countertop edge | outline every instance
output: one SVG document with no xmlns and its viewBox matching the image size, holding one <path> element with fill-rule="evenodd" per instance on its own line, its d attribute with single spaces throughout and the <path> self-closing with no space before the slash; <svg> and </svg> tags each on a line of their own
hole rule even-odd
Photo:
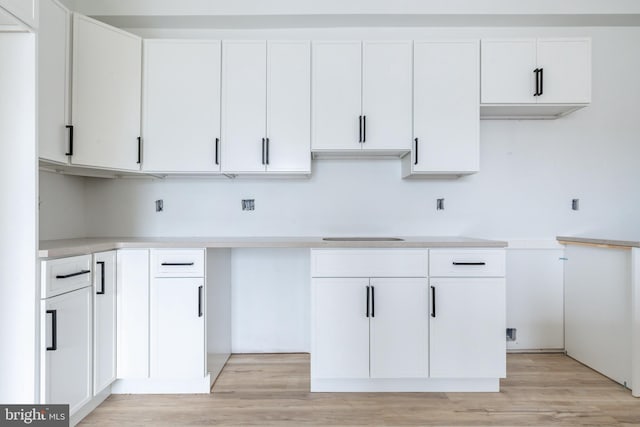
<svg viewBox="0 0 640 427">
<path fill-rule="evenodd" d="M 201 239 L 186 238 L 182 240 L 168 237 L 165 241 L 161 238 L 138 238 L 134 241 L 125 238 L 101 239 L 75 239 L 55 241 L 46 241 L 45 249 L 39 249 L 38 254 L 39 258 L 55 258 L 82 255 L 119 249 L 166 248 L 230 248 L 295 248 L 306 249 L 356 248 L 388 249 L 419 248 L 506 248 L 509 244 L 504 241 L 476 239 L 463 237 L 449 237 L 442 240 L 419 240 L 420 238 L 404 241 L 352 242 L 328 242 L 312 238 L 307 239 L 298 237 L 289 239 L 285 238 L 275 238 L 271 240 L 263 238 L 241 240 L 237 238 Z M 461 239 L 456 241 L 446 239 Z M 56 242 L 60 242 L 57 247 Z"/>
<path fill-rule="evenodd" d="M 556 239 L 559 243 L 566 244 L 583 244 L 599 246 L 606 247 L 612 247 L 627 248 L 640 247 L 640 241 L 617 240 L 611 239 L 591 238 L 585 237 L 563 236 L 557 236 Z"/>
</svg>

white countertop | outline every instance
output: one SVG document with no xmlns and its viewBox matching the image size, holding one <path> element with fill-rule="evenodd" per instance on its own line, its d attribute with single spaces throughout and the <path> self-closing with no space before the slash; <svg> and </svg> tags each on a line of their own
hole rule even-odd
<svg viewBox="0 0 640 427">
<path fill-rule="evenodd" d="M 428 236 L 418 237 L 392 236 L 404 239 L 400 241 L 324 241 L 322 237 L 297 236 L 295 237 L 142 237 L 134 238 L 124 237 L 102 238 L 87 238 L 41 241 L 39 247 L 39 257 L 44 258 L 70 256 L 79 255 L 124 248 L 454 248 L 503 248 L 507 246 L 507 242 L 454 236 Z"/>
<path fill-rule="evenodd" d="M 631 247 L 640 247 L 640 240 L 622 240 L 612 239 L 596 238 L 586 237 L 564 236 L 557 236 L 558 242 L 565 244 L 586 244 L 603 246 L 624 247 L 630 248 Z"/>
</svg>

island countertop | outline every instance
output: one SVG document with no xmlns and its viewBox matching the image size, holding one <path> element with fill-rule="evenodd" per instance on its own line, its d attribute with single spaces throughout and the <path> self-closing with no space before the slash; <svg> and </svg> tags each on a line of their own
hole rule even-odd
<svg viewBox="0 0 640 427">
<path fill-rule="evenodd" d="M 566 244 L 581 244 L 594 245 L 606 247 L 607 246 L 625 248 L 640 247 L 640 240 L 622 240 L 616 239 L 594 238 L 589 237 L 567 236 L 557 236 L 556 238 L 559 243 Z"/>
<path fill-rule="evenodd" d="M 42 258 L 60 257 L 80 255 L 125 248 L 503 248 L 507 246 L 507 242 L 494 240 L 480 239 L 456 236 L 393 236 L 394 240 L 355 240 L 327 241 L 320 237 L 299 236 L 287 237 L 276 237 L 121 237 L 68 239 L 40 241 L 38 256 Z M 354 235 L 354 239 L 361 238 Z"/>
</svg>

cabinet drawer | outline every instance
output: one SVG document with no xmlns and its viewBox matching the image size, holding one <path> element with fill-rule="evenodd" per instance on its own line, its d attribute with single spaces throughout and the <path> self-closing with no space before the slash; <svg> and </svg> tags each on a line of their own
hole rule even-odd
<svg viewBox="0 0 640 427">
<path fill-rule="evenodd" d="M 434 277 L 501 277 L 505 275 L 505 251 L 501 249 L 479 249 L 459 250 L 430 250 L 429 276 Z"/>
<path fill-rule="evenodd" d="M 92 285 L 91 262 L 91 255 L 78 256 L 42 261 L 41 270 L 41 298 L 47 298 L 84 287 Z"/>
<path fill-rule="evenodd" d="M 153 277 L 204 277 L 204 249 L 153 249 L 151 252 L 151 271 Z"/>
<path fill-rule="evenodd" d="M 427 277 L 428 257 L 428 251 L 417 249 L 375 249 L 355 250 L 349 249 L 343 250 L 324 249 L 311 251 L 311 271 L 312 277 Z"/>
</svg>

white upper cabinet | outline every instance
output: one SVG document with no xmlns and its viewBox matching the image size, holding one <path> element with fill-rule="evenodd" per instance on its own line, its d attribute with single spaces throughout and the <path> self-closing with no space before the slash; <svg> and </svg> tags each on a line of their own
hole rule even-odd
<svg viewBox="0 0 640 427">
<path fill-rule="evenodd" d="M 66 126 L 69 122 L 69 98 L 70 92 L 69 81 L 71 12 L 55 0 L 40 0 L 40 22 L 38 34 L 38 124 L 39 158 L 46 160 L 64 164 L 68 163 L 68 130 Z"/>
<path fill-rule="evenodd" d="M 271 172 L 278 173 L 310 173 L 310 125 L 309 121 L 310 95 L 310 64 L 309 41 L 278 42 L 274 41 L 224 41 L 223 46 L 222 107 L 222 172 L 230 174 Z"/>
<path fill-rule="evenodd" d="M 436 41 L 414 42 L 414 101 L 413 117 L 414 137 L 412 154 L 403 157 L 403 177 L 455 175 L 461 175 L 477 172 L 479 168 L 479 40 L 460 40 L 456 41 Z"/>
<path fill-rule="evenodd" d="M 361 99 L 362 95 L 361 86 L 361 41 L 336 41 L 334 42 L 314 42 L 312 48 L 312 151 L 361 150 L 361 115 L 362 108 Z"/>
<path fill-rule="evenodd" d="M 482 40 L 481 74 L 482 78 L 481 88 L 482 116 L 488 118 L 556 118 L 583 107 L 591 101 L 591 40 L 586 38 L 541 39 L 490 39 Z"/>
<path fill-rule="evenodd" d="M 72 150 L 71 163 L 77 165 L 120 170 L 139 170 L 141 161 L 140 124 L 141 82 L 141 38 L 134 35 L 78 14 L 74 14 L 73 43 L 73 87 L 72 116 L 74 139 Z"/>
<path fill-rule="evenodd" d="M 312 118 L 312 149 L 318 156 L 323 153 L 338 154 L 380 154 L 399 155 L 411 149 L 412 42 L 408 41 L 323 41 L 313 43 Z"/>
<path fill-rule="evenodd" d="M 157 172 L 216 172 L 220 170 L 220 94 L 221 52 L 220 41 L 156 40 L 144 40 L 143 102 L 143 129 L 142 134 L 144 143 L 143 170 Z"/>
<path fill-rule="evenodd" d="M 410 150 L 412 115 L 412 43 L 403 41 L 393 42 L 378 42 L 364 41 L 362 55 L 362 107 L 363 125 L 362 148 L 366 150 L 382 150 L 405 151 Z"/>
<path fill-rule="evenodd" d="M 310 140 L 311 119 L 310 114 L 311 103 L 310 84 L 311 73 L 310 52 L 310 45 L 309 41 L 291 42 L 269 41 L 267 45 L 267 135 L 265 161 L 267 171 L 278 172 L 294 172 L 309 173 L 311 169 Z"/>
</svg>

